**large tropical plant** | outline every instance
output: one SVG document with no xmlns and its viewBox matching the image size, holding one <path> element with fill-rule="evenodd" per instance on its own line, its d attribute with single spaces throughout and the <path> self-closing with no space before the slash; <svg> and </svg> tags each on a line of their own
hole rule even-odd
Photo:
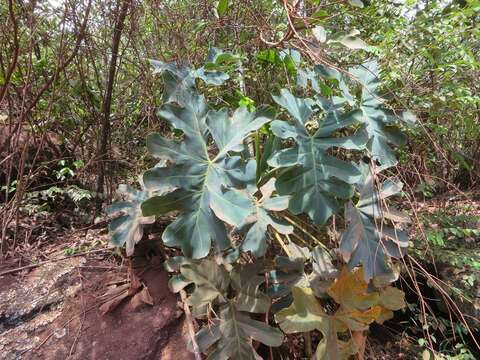
<svg viewBox="0 0 480 360">
<path fill-rule="evenodd" d="M 217 51 L 211 51 L 207 65 L 198 69 L 155 61 L 152 66 L 163 76 L 164 100 L 158 115 L 172 127 L 172 138 L 153 133 L 147 137 L 147 149 L 160 162 L 141 176 L 142 191 L 128 190 L 130 200 L 111 205 L 108 211 L 124 213 L 111 224 L 113 243 L 118 246 L 126 244 L 127 255 L 132 255 L 135 243 L 141 239 L 143 225 L 164 214 L 175 211 L 176 219 L 163 230 L 162 239 L 166 246 L 180 249 L 184 255 L 167 260 L 166 267 L 172 274 L 170 284 L 172 291 L 186 290 L 190 294 L 187 301 L 195 317 L 208 320 L 189 346 L 208 354 L 210 359 L 258 359 L 256 341 L 271 346 L 281 346 L 283 333 L 274 326 L 274 320 L 285 333 L 319 331 L 324 336 L 316 352 L 317 359 L 341 359 L 362 351 L 362 335 L 372 321 L 383 322 L 404 305 L 401 292 L 387 285 L 395 276 L 391 268 L 392 258 L 401 258 L 408 243 L 400 225 L 409 219 L 387 204 L 388 198 L 402 190 L 398 179 L 383 176 L 382 172 L 396 163 L 394 147 L 405 141 L 401 131 L 402 120 L 412 118 L 389 110 L 379 93 L 380 85 L 375 61 L 350 69 L 345 73 L 319 65 L 298 73 L 308 75 L 313 86 L 309 89 L 301 78 L 298 87 L 293 86 L 272 95 L 274 103 L 254 108 L 241 106 L 233 111 L 211 105 L 199 89 L 223 84 L 230 77 L 221 70 L 239 58 Z M 339 215 L 344 205 L 346 227 L 338 244 L 329 247 L 322 242 L 311 251 L 292 241 L 291 235 L 301 239 L 294 217 L 318 227 L 324 226 L 333 215 Z M 337 304 L 336 309 L 325 309 L 323 301 L 330 298 Z M 318 83 L 326 84 L 334 90 L 327 98 Z M 267 315 L 263 323 L 249 314 L 275 314 L 274 318 Z M 348 330 L 358 335 L 349 340 L 342 334 Z M 274 254 L 285 250 L 286 256 Z"/>
</svg>

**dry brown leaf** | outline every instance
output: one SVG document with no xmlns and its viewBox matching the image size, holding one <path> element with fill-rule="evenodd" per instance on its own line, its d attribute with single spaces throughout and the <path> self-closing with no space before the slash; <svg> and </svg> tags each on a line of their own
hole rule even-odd
<svg viewBox="0 0 480 360">
<path fill-rule="evenodd" d="M 153 299 L 151 296 L 147 287 L 143 287 L 143 289 L 134 296 L 131 300 L 131 304 L 134 309 L 136 309 L 145 304 L 152 306 L 153 306 Z"/>
<path fill-rule="evenodd" d="M 134 272 L 132 268 L 130 268 L 129 273 L 130 283 L 130 287 L 131 291 L 130 291 L 132 295 L 138 292 L 138 291 L 142 286 L 142 284 L 140 280 L 136 274 Z"/>
<path fill-rule="evenodd" d="M 117 286 L 116 285 L 110 286 L 108 287 L 106 292 L 102 295 L 101 294 L 100 298 L 105 298 L 110 299 L 117 296 L 123 292 L 127 292 L 130 287 L 130 284 L 128 283 L 125 284 Z M 109 300 L 104 300 L 107 301 Z"/>
<path fill-rule="evenodd" d="M 107 314 L 109 312 L 113 311 L 123 300 L 129 296 L 128 291 L 124 291 L 118 295 L 102 304 L 99 309 L 101 310 L 103 315 Z"/>
</svg>

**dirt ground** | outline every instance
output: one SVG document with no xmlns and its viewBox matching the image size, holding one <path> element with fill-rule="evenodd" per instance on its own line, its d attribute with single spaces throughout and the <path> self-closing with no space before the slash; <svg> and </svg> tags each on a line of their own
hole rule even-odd
<svg viewBox="0 0 480 360">
<path fill-rule="evenodd" d="M 103 314 L 100 305 L 105 298 L 103 295 L 110 289 L 120 289 L 128 276 L 125 266 L 112 266 L 112 263 L 97 258 L 92 259 L 87 256 L 72 258 L 44 265 L 28 272 L 0 277 L 0 359 L 96 359 L 101 360 L 120 359 L 193 359 L 185 347 L 186 329 L 183 313 L 178 307 L 176 296 L 168 290 L 168 277 L 158 261 L 152 261 L 149 266 L 136 269 L 141 289 L 147 288 L 152 305 L 126 298 L 112 311 Z"/>
</svg>

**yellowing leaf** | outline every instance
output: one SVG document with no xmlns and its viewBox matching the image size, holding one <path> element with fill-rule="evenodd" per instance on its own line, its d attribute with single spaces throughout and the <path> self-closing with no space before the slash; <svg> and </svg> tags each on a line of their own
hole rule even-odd
<svg viewBox="0 0 480 360">
<path fill-rule="evenodd" d="M 387 320 L 393 318 L 393 311 L 401 309 L 405 306 L 404 293 L 400 290 L 393 287 L 389 286 L 378 292 L 368 292 L 368 285 L 364 279 L 363 268 L 358 268 L 351 272 L 345 267 L 334 283 L 327 292 L 341 306 L 334 316 L 337 321 L 337 331 L 344 331 L 348 330 L 355 331 L 366 330 L 372 322 L 382 323 Z"/>
<path fill-rule="evenodd" d="M 431 354 L 429 350 L 427 349 L 425 349 L 422 354 L 422 360 L 430 360 L 431 358 Z"/>
<path fill-rule="evenodd" d="M 401 309 L 405 307 L 405 296 L 404 292 L 394 287 L 390 286 L 383 290 L 380 294 L 380 304 L 387 309 L 395 311 Z"/>
<path fill-rule="evenodd" d="M 316 354 L 316 359 L 331 360 L 341 360 L 349 358 L 341 355 L 347 351 L 339 347 L 340 344 L 337 338 L 337 331 L 335 318 L 326 314 L 321 305 L 316 298 L 311 288 L 293 287 L 292 294 L 294 299 L 292 304 L 287 308 L 280 311 L 274 317 L 282 330 L 287 333 L 306 332 L 311 331 L 315 329 L 320 330 L 323 335 L 323 339 L 319 345 Z"/>
<path fill-rule="evenodd" d="M 382 306 L 380 306 L 381 310 L 381 312 L 375 321 L 380 324 L 382 324 L 386 321 L 394 317 L 393 311 L 386 308 Z"/>
<path fill-rule="evenodd" d="M 383 290 L 381 294 L 377 292 L 368 293 L 368 286 L 364 279 L 363 269 L 359 268 L 351 272 L 345 267 L 327 292 L 340 306 L 333 316 L 326 313 L 310 287 L 292 287 L 293 303 L 288 307 L 278 312 L 275 316 L 276 321 L 285 333 L 308 332 L 317 329 L 323 334 L 323 339 L 319 344 L 315 355 L 315 359 L 330 360 L 347 359 L 351 355 L 362 349 L 361 342 L 356 343 L 352 340 L 347 343 L 340 341 L 337 337 L 338 332 L 360 332 L 368 330 L 370 324 L 376 321 L 380 323 L 392 317 L 394 312 L 386 307 L 399 308 L 403 303 L 403 293 L 399 290 L 389 287 Z M 384 298 L 383 304 L 381 300 L 382 294 Z"/>
<path fill-rule="evenodd" d="M 315 360 L 347 360 L 351 358 L 351 355 L 357 354 L 357 349 L 353 341 L 346 342 L 339 340 L 336 341 L 338 350 L 336 353 L 332 353 L 331 348 L 332 347 L 328 348 L 328 342 L 325 338 L 320 341 L 317 347 L 315 355 Z"/>
<path fill-rule="evenodd" d="M 356 268 L 353 272 L 349 272 L 348 268 L 344 267 L 339 276 L 327 292 L 336 302 L 346 309 L 353 310 L 365 310 L 377 304 L 379 300 L 379 293 L 367 293 L 368 284 L 365 282 L 364 277 L 363 268 Z"/>
<path fill-rule="evenodd" d="M 328 333 L 329 316 L 324 311 L 322 307 L 314 295 L 312 288 L 296 287 L 292 287 L 293 302 L 289 307 L 278 312 L 275 316 L 275 318 L 281 329 L 286 333 L 307 332 L 316 329 L 320 330 L 324 335 Z"/>
<path fill-rule="evenodd" d="M 341 340 L 337 340 L 335 332 L 331 334 L 335 334 L 335 337 L 324 337 L 319 343 L 316 350 L 314 360 L 347 360 L 351 358 L 351 356 L 357 353 L 357 348 L 353 341 L 351 340 L 347 342 Z"/>
<path fill-rule="evenodd" d="M 344 331 L 348 329 L 354 331 L 360 331 L 367 330 L 370 324 L 374 322 L 382 313 L 382 306 L 375 306 L 365 311 L 353 310 L 347 310 L 341 307 L 335 314 L 335 318 L 339 323 L 337 326 L 339 331 Z"/>
</svg>

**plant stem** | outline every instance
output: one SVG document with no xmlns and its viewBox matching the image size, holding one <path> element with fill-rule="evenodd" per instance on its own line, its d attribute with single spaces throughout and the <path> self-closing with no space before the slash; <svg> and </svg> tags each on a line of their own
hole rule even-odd
<svg viewBox="0 0 480 360">
<path fill-rule="evenodd" d="M 314 236 L 307 230 L 299 224 L 289 217 L 283 214 L 282 217 L 296 227 L 310 238 L 316 243 L 327 250 L 329 250 L 329 248 Z"/>
<path fill-rule="evenodd" d="M 257 167 L 256 168 L 256 182 L 258 183 L 259 180 L 261 175 L 261 170 L 259 165 L 261 160 L 260 141 L 260 135 L 258 129 L 255 133 L 255 154 Z"/>
<path fill-rule="evenodd" d="M 287 247 L 283 241 L 280 236 L 277 232 L 274 232 L 274 236 L 275 238 L 278 242 L 287 255 L 288 257 L 292 257 L 292 254 Z"/>
<path fill-rule="evenodd" d="M 202 360 L 202 358 L 200 350 L 198 344 L 196 340 L 194 324 L 193 323 L 193 319 L 191 314 L 190 309 L 186 301 L 187 297 L 185 290 L 181 290 L 180 292 L 181 298 L 183 305 L 185 314 L 185 318 L 187 323 L 189 336 L 191 341 L 194 355 L 196 360 Z"/>
<path fill-rule="evenodd" d="M 304 334 L 305 350 L 305 354 L 308 359 L 310 359 L 312 356 L 312 348 L 311 337 L 311 333 L 309 332 L 305 332 Z"/>
</svg>

